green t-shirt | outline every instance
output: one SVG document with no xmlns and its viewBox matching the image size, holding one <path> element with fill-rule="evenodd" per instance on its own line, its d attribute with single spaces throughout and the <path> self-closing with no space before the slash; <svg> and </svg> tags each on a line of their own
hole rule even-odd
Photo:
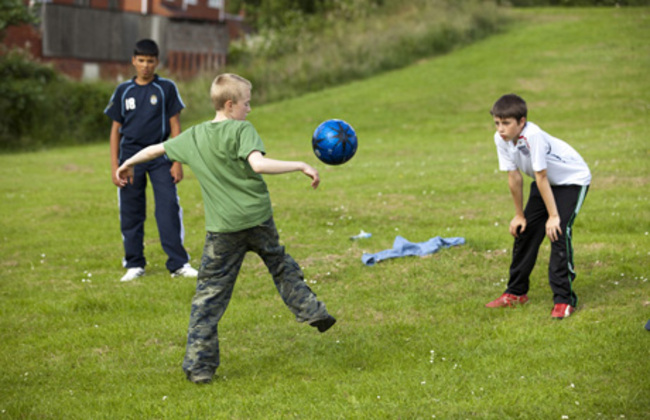
<svg viewBox="0 0 650 420">
<path fill-rule="evenodd" d="M 174 138 L 163 143 L 166 153 L 171 160 L 180 162 L 189 166 L 199 181 L 203 197 L 205 210 L 206 230 L 212 232 L 235 232 L 256 226 L 269 219 L 272 215 L 270 196 L 266 184 L 261 175 L 254 172 L 246 159 L 252 151 L 258 151 L 265 154 L 263 142 L 252 124 L 246 121 L 227 120 L 216 123 L 207 122 L 196 125 Z"/>
</svg>

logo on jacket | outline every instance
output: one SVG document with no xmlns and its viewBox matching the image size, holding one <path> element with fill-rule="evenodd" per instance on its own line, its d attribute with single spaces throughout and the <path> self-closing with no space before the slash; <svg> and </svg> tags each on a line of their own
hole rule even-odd
<svg viewBox="0 0 650 420">
<path fill-rule="evenodd" d="M 158 103 L 158 99 L 156 95 L 154 94 L 152 94 L 150 98 L 150 101 L 151 105 L 156 105 Z"/>
<path fill-rule="evenodd" d="M 516 147 L 519 152 L 528 157 L 530 154 L 530 147 L 525 136 L 520 136 L 517 143 Z"/>
</svg>

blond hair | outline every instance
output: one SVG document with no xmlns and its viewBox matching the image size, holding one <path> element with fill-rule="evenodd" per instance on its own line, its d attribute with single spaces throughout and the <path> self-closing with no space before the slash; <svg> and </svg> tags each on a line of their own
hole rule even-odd
<svg viewBox="0 0 650 420">
<path fill-rule="evenodd" d="M 244 78 L 235 74 L 225 73 L 217 76 L 211 84 L 210 94 L 211 100 L 216 110 L 218 111 L 224 108 L 225 104 L 228 100 L 232 100 L 233 103 L 236 103 L 243 98 L 246 93 L 252 89 L 252 85 L 251 82 Z"/>
</svg>

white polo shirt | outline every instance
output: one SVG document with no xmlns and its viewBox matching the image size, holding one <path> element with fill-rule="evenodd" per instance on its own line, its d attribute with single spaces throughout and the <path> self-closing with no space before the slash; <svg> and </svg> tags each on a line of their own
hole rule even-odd
<svg viewBox="0 0 650 420">
<path fill-rule="evenodd" d="M 527 122 L 519 137 L 516 141 L 504 141 L 499 134 L 495 132 L 494 139 L 497 150 L 500 171 L 510 171 L 518 169 L 535 179 L 535 172 L 546 170 L 550 185 L 577 185 L 582 186 L 590 184 L 591 174 L 587 164 L 575 149 L 565 142 L 546 133 L 538 126 L 531 122 Z"/>
</svg>

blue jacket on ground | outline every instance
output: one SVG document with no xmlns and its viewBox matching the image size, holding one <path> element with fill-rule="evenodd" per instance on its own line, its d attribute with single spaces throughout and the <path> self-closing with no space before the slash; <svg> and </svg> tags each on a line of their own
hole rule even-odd
<svg viewBox="0 0 650 420">
<path fill-rule="evenodd" d="M 362 257 L 362 262 L 366 265 L 371 266 L 381 261 L 388 259 L 407 256 L 422 256 L 436 252 L 441 248 L 447 248 L 453 246 L 461 245 L 465 243 L 465 239 L 461 237 L 445 238 L 437 236 L 425 242 L 417 243 L 410 242 L 401 236 L 397 236 L 394 241 L 393 248 L 382 251 L 372 254 L 364 253 Z"/>
</svg>

